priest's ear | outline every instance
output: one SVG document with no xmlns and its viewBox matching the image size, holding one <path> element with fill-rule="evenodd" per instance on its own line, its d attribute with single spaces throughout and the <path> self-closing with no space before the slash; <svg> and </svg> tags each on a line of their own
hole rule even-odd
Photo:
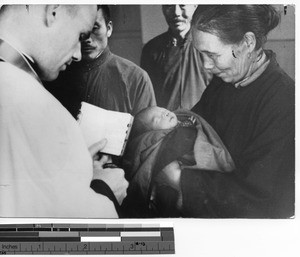
<svg viewBox="0 0 300 257">
<path fill-rule="evenodd" d="M 46 5 L 45 8 L 45 20 L 44 18 L 46 26 L 50 27 L 55 22 L 57 18 L 57 13 L 61 7 L 60 5 Z"/>
</svg>

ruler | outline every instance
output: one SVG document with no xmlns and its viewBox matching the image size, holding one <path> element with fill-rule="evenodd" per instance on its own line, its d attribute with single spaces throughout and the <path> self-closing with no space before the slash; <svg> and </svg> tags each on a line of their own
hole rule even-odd
<svg viewBox="0 0 300 257">
<path fill-rule="evenodd" d="M 169 225 L 153 224 L 2 224 L 0 227 L 0 254 L 94 254 L 102 255 L 106 254 L 175 254 L 174 233 L 173 227 Z"/>
</svg>

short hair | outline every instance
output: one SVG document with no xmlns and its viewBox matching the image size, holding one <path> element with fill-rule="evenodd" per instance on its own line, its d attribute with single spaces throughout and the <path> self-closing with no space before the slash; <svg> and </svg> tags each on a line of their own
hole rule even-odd
<svg viewBox="0 0 300 257">
<path fill-rule="evenodd" d="M 256 50 L 263 46 L 267 40 L 267 34 L 279 24 L 280 20 L 280 14 L 273 6 L 269 5 L 199 5 L 194 14 L 192 20 L 192 27 L 194 29 L 213 34 L 217 36 L 226 44 L 235 44 L 241 42 L 246 32 L 253 32 L 256 38 Z"/>
<path fill-rule="evenodd" d="M 97 11 L 101 9 L 103 13 L 103 15 L 106 25 L 108 25 L 108 24 L 111 20 L 111 18 L 110 9 L 108 5 L 97 5 Z"/>
</svg>

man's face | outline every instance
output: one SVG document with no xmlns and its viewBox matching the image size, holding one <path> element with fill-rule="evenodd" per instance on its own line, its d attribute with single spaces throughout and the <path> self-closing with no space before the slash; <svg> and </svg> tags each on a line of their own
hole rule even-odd
<svg viewBox="0 0 300 257">
<path fill-rule="evenodd" d="M 187 33 L 189 30 L 191 25 L 191 21 L 193 14 L 195 11 L 197 7 L 197 5 L 163 5 L 162 7 L 163 13 L 171 31 L 176 35 L 180 35 L 180 33 Z"/>
<path fill-rule="evenodd" d="M 54 20 L 52 25 L 47 27 L 45 37 L 43 51 L 37 56 L 37 62 L 40 72 L 40 76 L 42 79 L 47 81 L 56 79 L 60 71 L 66 70 L 67 65 L 70 65 L 72 61 L 81 61 L 81 42 L 88 38 L 95 22 L 97 9 L 96 5 L 79 5 L 75 7 L 60 6 L 56 11 Z M 70 10 L 70 8 L 76 8 L 76 10 Z"/>
<path fill-rule="evenodd" d="M 83 60 L 89 61 L 94 59 L 106 48 L 108 43 L 108 39 L 111 35 L 112 31 L 112 24 L 110 21 L 107 25 L 106 23 L 103 14 L 103 10 L 99 9 L 97 13 L 97 18 L 92 31 L 91 36 L 87 40 L 83 42 L 82 47 L 82 55 Z"/>
</svg>

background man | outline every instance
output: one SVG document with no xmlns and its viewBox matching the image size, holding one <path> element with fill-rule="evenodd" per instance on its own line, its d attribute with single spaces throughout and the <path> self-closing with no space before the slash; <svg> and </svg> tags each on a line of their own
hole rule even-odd
<svg viewBox="0 0 300 257">
<path fill-rule="evenodd" d="M 164 107 L 170 110 L 175 110 L 179 108 L 191 109 L 199 100 L 210 79 L 211 76 L 204 70 L 200 54 L 196 51 L 192 45 L 190 31 L 192 16 L 198 5 L 163 5 L 162 10 L 169 27 L 168 31 L 156 37 L 148 42 L 143 49 L 141 59 L 141 67 L 147 71 L 152 81 L 158 106 Z"/>
<path fill-rule="evenodd" d="M 77 116 L 81 100 L 109 110 L 124 112 L 134 115 L 144 108 L 151 106 L 155 106 L 156 102 L 151 81 L 147 73 L 132 62 L 111 53 L 108 44 L 108 38 L 112 35 L 113 25 L 110 19 L 110 11 L 108 5 L 98 5 L 97 18 L 90 37 L 82 43 L 82 49 L 83 58 L 81 62 L 72 64 L 69 70 L 63 73 L 55 83 L 59 84 L 49 89 L 67 108 L 75 117 Z M 77 92 L 73 91 L 75 85 Z"/>
<path fill-rule="evenodd" d="M 118 217 L 112 202 L 106 197 L 96 193 L 89 187 L 93 177 L 95 183 L 102 186 L 102 192 L 111 194 L 111 188 L 120 204 L 126 194 L 127 182 L 124 178 L 124 172 L 120 169 L 102 169 L 106 159 L 97 159 L 96 153 L 105 146 L 105 140 L 92 147 L 89 152 L 76 122 L 60 103 L 42 86 L 40 80 L 52 80 L 73 61 L 79 61 L 81 57 L 81 42 L 88 37 L 96 18 L 96 5 L 79 5 L 75 6 L 61 5 L 10 5 L 1 7 L 0 12 L 0 150 L 0 217 L 64 217 L 68 218 L 83 217 Z M 94 162 L 90 156 L 94 156 Z"/>
</svg>

